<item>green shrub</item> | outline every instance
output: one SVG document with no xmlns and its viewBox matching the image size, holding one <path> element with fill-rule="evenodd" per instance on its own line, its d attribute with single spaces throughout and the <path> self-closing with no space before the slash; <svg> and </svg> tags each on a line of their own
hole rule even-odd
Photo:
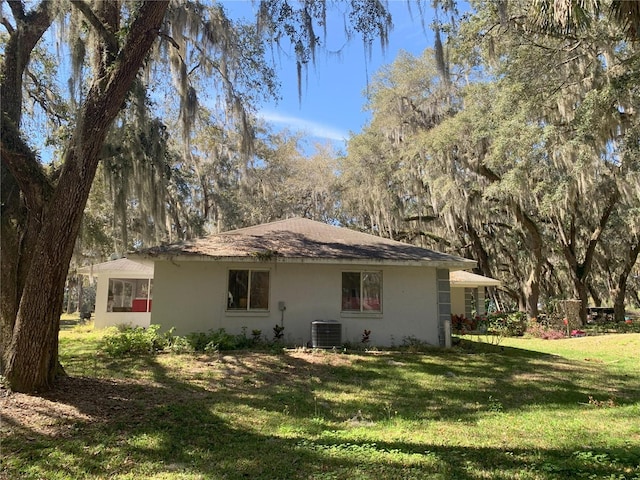
<svg viewBox="0 0 640 480">
<path fill-rule="evenodd" d="M 115 357 L 130 355 L 139 355 L 150 354 L 164 349 L 168 344 L 168 339 L 166 335 L 159 334 L 160 325 L 150 325 L 148 328 L 124 326 L 120 325 L 115 333 L 107 335 L 104 339 L 102 346 L 102 350 L 109 355 Z"/>
<path fill-rule="evenodd" d="M 493 335 L 513 337 L 514 336 L 522 336 L 525 332 L 527 328 L 527 315 L 523 312 L 515 311 L 517 312 L 498 312 L 492 313 L 487 316 L 487 331 Z"/>
<path fill-rule="evenodd" d="M 210 330 L 207 332 L 195 332 L 187 335 L 186 340 L 193 350 L 197 352 L 212 352 L 241 349 L 253 346 L 255 342 L 253 338 L 248 338 L 245 334 L 233 335 L 226 332 L 224 328 L 216 330 Z"/>
<path fill-rule="evenodd" d="M 187 338 L 183 336 L 171 336 L 169 344 L 167 348 L 170 352 L 178 354 L 188 353 L 192 353 L 195 351 L 193 347 Z"/>
<path fill-rule="evenodd" d="M 600 334 L 609 333 L 640 333 L 640 319 L 628 319 L 623 322 L 611 322 L 588 324 L 582 328 L 586 329 L 590 333 Z"/>
<path fill-rule="evenodd" d="M 399 350 L 415 353 L 427 351 L 433 349 L 433 345 L 430 344 L 416 337 L 416 336 L 411 335 L 409 336 L 404 336 L 402 340 L 402 344 Z"/>
</svg>

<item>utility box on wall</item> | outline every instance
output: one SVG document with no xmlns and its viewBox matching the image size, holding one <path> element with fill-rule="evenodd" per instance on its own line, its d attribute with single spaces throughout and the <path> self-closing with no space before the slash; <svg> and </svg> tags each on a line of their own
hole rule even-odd
<svg viewBox="0 0 640 480">
<path fill-rule="evenodd" d="M 330 348 L 343 346 L 341 336 L 342 325 L 338 322 L 334 320 L 316 320 L 311 323 L 311 328 L 312 348 Z"/>
</svg>

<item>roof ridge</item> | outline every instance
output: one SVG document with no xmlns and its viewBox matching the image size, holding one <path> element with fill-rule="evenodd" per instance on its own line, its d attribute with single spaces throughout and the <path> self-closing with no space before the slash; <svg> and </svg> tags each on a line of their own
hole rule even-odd
<svg viewBox="0 0 640 480">
<path fill-rule="evenodd" d="M 238 232 L 242 232 L 250 229 L 254 229 L 258 227 L 264 227 L 293 220 L 301 219 L 310 221 L 318 223 L 323 223 L 303 217 L 293 217 L 289 218 L 282 219 L 260 224 L 252 225 L 235 229 L 222 232 L 218 233 L 211 234 L 204 237 L 199 238 L 205 238 L 216 235 L 223 235 Z"/>
</svg>

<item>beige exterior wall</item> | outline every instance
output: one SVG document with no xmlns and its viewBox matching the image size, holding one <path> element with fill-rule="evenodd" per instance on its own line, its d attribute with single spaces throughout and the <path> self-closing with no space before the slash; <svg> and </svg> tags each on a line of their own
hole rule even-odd
<svg viewBox="0 0 640 480">
<path fill-rule="evenodd" d="M 457 315 L 465 315 L 465 287 L 456 287 L 452 285 L 451 288 L 451 300 L 452 314 Z"/>
<path fill-rule="evenodd" d="M 120 272 L 103 273 L 97 274 L 96 298 L 95 311 L 93 315 L 94 321 L 94 328 L 99 329 L 122 324 L 132 326 L 148 327 L 150 324 L 151 316 L 151 312 L 108 312 L 107 309 L 109 282 L 109 278 L 123 278 L 148 279 L 148 276 L 134 273 L 119 271 Z M 152 310 L 156 305 L 152 304 Z"/>
<path fill-rule="evenodd" d="M 434 345 L 438 344 L 437 302 L 435 269 L 422 267 L 390 267 L 377 265 L 352 267 L 345 265 L 279 263 L 268 262 L 246 263 L 221 263 L 214 261 L 155 261 L 154 298 L 151 322 L 166 328 L 175 327 L 175 333 L 182 335 L 192 332 L 225 329 L 228 333 L 239 334 L 245 326 L 249 336 L 254 329 L 258 329 L 269 339 L 273 338 L 273 327 L 283 321 L 286 344 L 305 345 L 311 340 L 311 322 L 315 320 L 338 320 L 342 325 L 342 341 L 360 342 L 364 329 L 371 330 L 370 344 L 384 346 L 401 345 L 404 337 L 411 336 Z M 228 294 L 227 285 L 228 269 L 270 269 L 270 295 L 268 312 L 230 312 L 226 310 Z M 341 272 L 359 270 L 382 271 L 382 313 L 341 313 Z M 284 302 L 286 306 L 284 314 L 278 309 L 278 302 Z"/>
</svg>

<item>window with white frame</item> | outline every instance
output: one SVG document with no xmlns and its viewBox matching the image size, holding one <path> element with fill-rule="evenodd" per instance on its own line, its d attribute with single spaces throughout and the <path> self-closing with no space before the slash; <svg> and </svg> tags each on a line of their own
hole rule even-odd
<svg viewBox="0 0 640 480">
<path fill-rule="evenodd" d="M 382 272 L 378 271 L 350 271 L 342 273 L 342 311 L 347 312 L 381 312 L 382 284 Z"/>
<path fill-rule="evenodd" d="M 232 311 L 245 310 L 268 310 L 269 306 L 269 293 L 270 275 L 268 270 L 257 270 L 245 269 L 243 270 L 229 270 L 228 281 L 228 294 L 227 309 Z"/>
</svg>

